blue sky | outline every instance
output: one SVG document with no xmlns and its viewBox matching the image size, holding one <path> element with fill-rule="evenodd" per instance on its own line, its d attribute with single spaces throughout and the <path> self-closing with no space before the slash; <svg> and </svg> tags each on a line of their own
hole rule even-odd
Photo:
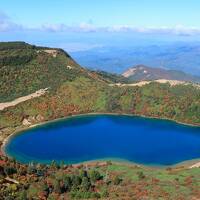
<svg viewBox="0 0 200 200">
<path fill-rule="evenodd" d="M 11 19 L 17 23 L 28 26 L 39 26 L 46 23 L 55 24 L 63 23 L 69 25 L 76 25 L 82 23 L 92 23 L 97 26 L 103 26 L 126 25 L 138 27 L 157 27 L 166 26 L 171 27 L 179 25 L 200 27 L 200 0 L 55 0 L 29 0 L 31 1 L 23 0 L 1 0 L 0 11 L 8 15 Z"/>
<path fill-rule="evenodd" d="M 120 37 L 121 42 L 129 40 L 131 35 L 133 40 L 139 38 L 146 41 L 159 40 L 199 40 L 200 36 L 200 0 L 28 0 L 1 0 L 0 7 L 0 41 L 9 40 L 24 40 L 38 44 L 61 45 L 76 47 L 88 48 L 103 45 L 106 43 L 113 43 L 112 38 L 112 34 L 118 38 Z"/>
</svg>

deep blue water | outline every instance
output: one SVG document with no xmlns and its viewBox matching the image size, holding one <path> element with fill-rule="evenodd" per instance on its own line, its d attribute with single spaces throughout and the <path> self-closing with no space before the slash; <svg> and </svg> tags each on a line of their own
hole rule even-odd
<svg viewBox="0 0 200 200">
<path fill-rule="evenodd" d="M 138 117 L 107 115 L 91 115 L 87 116 L 83 116 L 75 117 L 50 123 L 30 129 L 14 136 L 12 138 L 5 148 L 6 153 L 11 156 L 22 162 L 30 162 L 32 161 L 44 163 L 49 163 L 53 160 L 59 161 L 65 161 L 65 163 L 80 163 L 78 162 L 100 159 L 121 159 L 133 162 L 149 165 L 170 165 L 191 159 L 200 158 L 200 127 L 194 127 L 177 124 L 177 123 L 165 120 L 150 119 Z"/>
</svg>

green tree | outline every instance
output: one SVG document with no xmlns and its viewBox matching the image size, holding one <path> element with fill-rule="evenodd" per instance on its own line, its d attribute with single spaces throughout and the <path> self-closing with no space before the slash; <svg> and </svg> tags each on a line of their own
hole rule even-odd
<svg viewBox="0 0 200 200">
<path fill-rule="evenodd" d="M 5 166 L 4 169 L 4 171 L 7 176 L 17 173 L 17 170 L 13 167 Z"/>
<path fill-rule="evenodd" d="M 81 169 L 79 173 L 79 174 L 81 178 L 86 177 L 88 177 L 87 171 L 82 169 Z"/>
<path fill-rule="evenodd" d="M 53 184 L 54 192 L 58 193 L 59 194 L 63 193 L 61 192 L 60 181 L 59 181 L 55 179 Z"/>
<path fill-rule="evenodd" d="M 92 182 L 96 182 L 96 181 L 101 179 L 102 178 L 100 173 L 96 170 L 92 170 L 91 172 L 90 170 L 89 176 Z"/>
<path fill-rule="evenodd" d="M 82 181 L 80 177 L 76 175 L 72 175 L 71 179 L 72 183 L 72 190 L 76 190 L 79 189 L 80 184 L 81 186 L 81 181 Z"/>
<path fill-rule="evenodd" d="M 145 177 L 144 173 L 141 171 L 140 171 L 137 173 L 138 175 L 139 180 L 146 178 Z"/>
<path fill-rule="evenodd" d="M 24 190 L 20 191 L 19 190 L 17 200 L 27 200 L 27 192 Z"/>
<path fill-rule="evenodd" d="M 72 187 L 72 180 L 70 176 L 65 176 L 63 180 L 64 182 L 64 186 L 66 191 L 70 191 Z"/>
<path fill-rule="evenodd" d="M 88 178 L 86 177 L 85 177 L 82 179 L 81 188 L 83 191 L 88 191 L 90 189 L 91 185 L 91 184 Z"/>
</svg>

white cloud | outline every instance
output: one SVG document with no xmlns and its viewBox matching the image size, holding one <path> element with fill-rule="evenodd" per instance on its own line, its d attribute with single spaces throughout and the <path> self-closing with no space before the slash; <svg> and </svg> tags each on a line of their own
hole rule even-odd
<svg viewBox="0 0 200 200">
<path fill-rule="evenodd" d="M 81 25 L 75 26 L 68 26 L 64 24 L 49 24 L 43 25 L 40 29 L 44 31 L 61 32 L 128 32 L 150 34 L 167 34 L 180 35 L 189 36 L 196 35 L 200 35 L 200 28 L 196 27 L 187 27 L 180 25 L 178 25 L 174 27 L 168 27 L 164 26 L 160 27 L 137 27 L 125 25 L 119 26 L 101 27 L 95 26 L 92 24 L 84 23 L 79 24 Z"/>
<path fill-rule="evenodd" d="M 62 32 L 68 30 L 68 26 L 67 26 L 63 24 L 46 24 L 42 25 L 39 29 L 43 31 L 58 32 Z M 37 27 L 36 29 L 38 29 Z"/>
<path fill-rule="evenodd" d="M 200 35 L 200 28 L 196 27 L 185 27 L 181 25 L 178 25 L 174 27 L 165 27 L 167 26 L 159 27 L 145 27 L 139 28 L 131 26 L 130 26 L 124 25 L 126 26 L 117 26 L 109 27 L 107 30 L 110 32 L 134 32 L 139 33 L 156 34 L 165 34 L 182 35 L 188 36 L 193 35 Z"/>
<path fill-rule="evenodd" d="M 174 27 L 168 27 L 164 26 L 160 27 L 136 27 L 128 25 L 114 26 L 95 26 L 91 20 L 87 23 L 80 23 L 79 25 L 73 26 L 68 25 L 64 24 L 44 24 L 39 27 L 32 27 L 32 28 L 24 26 L 21 25 L 13 22 L 7 15 L 2 12 L 0 12 L 0 32 L 12 31 L 21 30 L 42 31 L 51 32 L 81 32 L 85 33 L 92 32 L 126 32 L 133 33 L 154 34 L 167 34 L 174 35 L 187 36 L 191 36 L 200 35 L 200 27 L 187 27 L 182 25 L 178 25 Z"/>
<path fill-rule="evenodd" d="M 46 24 L 42 25 L 39 29 L 43 31 L 60 32 L 93 32 L 102 31 L 102 27 L 97 27 L 89 23 L 80 23 L 79 25 L 75 26 L 71 26 L 63 24 Z"/>
</svg>

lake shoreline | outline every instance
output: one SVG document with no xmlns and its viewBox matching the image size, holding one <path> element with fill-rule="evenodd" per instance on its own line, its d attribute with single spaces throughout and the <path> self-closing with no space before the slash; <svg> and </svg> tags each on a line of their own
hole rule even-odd
<svg viewBox="0 0 200 200">
<path fill-rule="evenodd" d="M 153 117 L 142 115 L 133 114 L 123 113 L 102 113 L 98 112 L 96 113 L 88 113 L 76 114 L 68 116 L 62 118 L 58 118 L 50 121 L 46 121 L 28 126 L 24 127 L 21 127 L 15 130 L 10 134 L 6 137 L 4 138 L 1 147 L 1 151 L 3 155 L 9 157 L 7 158 L 12 158 L 5 152 L 5 148 L 8 143 L 12 138 L 14 136 L 20 134 L 24 131 L 40 126 L 44 125 L 58 121 L 69 119 L 75 117 L 87 116 L 100 115 L 111 115 L 116 116 L 120 115 L 123 116 L 138 117 L 150 119 L 157 119 L 170 121 L 181 125 L 196 127 L 200 127 L 199 125 L 193 124 L 189 124 L 181 122 L 171 119 L 165 118 Z M 187 160 L 176 164 L 175 164 L 167 166 L 160 166 L 148 165 L 137 163 L 130 161 L 125 161 L 120 159 L 112 160 L 111 158 L 110 162 L 111 161 L 115 163 L 121 164 L 135 165 L 141 166 L 149 168 L 171 168 L 175 167 L 180 166 L 191 168 L 198 167 L 200 166 L 200 158 L 198 159 Z M 79 165 L 93 163 L 99 163 L 103 162 L 108 161 L 108 160 L 100 159 L 101 160 L 96 159 L 98 160 L 84 161 L 79 163 L 73 164 L 71 165 Z"/>
</svg>

